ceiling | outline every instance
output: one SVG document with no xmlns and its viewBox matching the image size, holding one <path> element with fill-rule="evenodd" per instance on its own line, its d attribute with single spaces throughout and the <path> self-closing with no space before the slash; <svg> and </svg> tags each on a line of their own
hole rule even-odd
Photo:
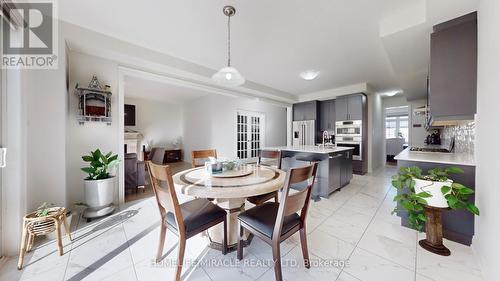
<svg viewBox="0 0 500 281">
<path fill-rule="evenodd" d="M 476 9 L 479 0 L 317 0 L 305 2 L 300 0 L 254 0 L 250 1 L 192 0 L 144 0 L 140 1 L 106 0 L 59 1 L 60 18 L 65 21 L 138 45 L 216 70 L 225 65 L 226 57 L 226 20 L 221 10 L 224 5 L 231 4 L 237 8 L 236 16 L 232 20 L 232 64 L 250 81 L 295 95 L 299 95 L 363 82 L 368 83 L 378 92 L 402 88 L 409 99 L 424 98 L 429 52 L 429 35 L 434 24 L 465 14 Z M 307 69 L 321 70 L 320 76 L 311 82 L 299 78 L 299 73 Z"/>
<path fill-rule="evenodd" d="M 125 97 L 131 98 L 151 100 L 176 104 L 183 104 L 192 100 L 193 100 L 210 94 L 205 91 L 174 85 L 170 83 L 163 82 L 131 76 L 125 76 L 125 80 L 124 87 Z"/>
</svg>

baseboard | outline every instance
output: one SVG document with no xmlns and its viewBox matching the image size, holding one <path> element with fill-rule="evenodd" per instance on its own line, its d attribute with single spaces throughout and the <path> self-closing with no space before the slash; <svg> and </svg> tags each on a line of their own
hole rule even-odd
<svg viewBox="0 0 500 281">
<path fill-rule="evenodd" d="M 7 258 L 3 256 L 0 256 L 0 270 L 6 262 L 7 260 Z"/>
</svg>

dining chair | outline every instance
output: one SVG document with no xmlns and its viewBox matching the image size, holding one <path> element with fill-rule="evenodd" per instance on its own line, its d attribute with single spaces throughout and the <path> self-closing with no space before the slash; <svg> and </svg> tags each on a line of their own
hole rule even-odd
<svg viewBox="0 0 500 281">
<path fill-rule="evenodd" d="M 272 159 L 273 161 L 277 160 L 276 168 L 281 169 L 281 165 L 282 159 L 280 151 L 260 150 L 259 149 L 257 165 L 272 166 L 270 165 L 275 163 L 269 163 L 267 159 Z M 258 195 L 247 198 L 247 201 L 255 205 L 260 205 L 269 200 L 273 198 L 275 202 L 278 202 L 278 191 Z"/>
<path fill-rule="evenodd" d="M 227 252 L 227 214 L 225 210 L 205 199 L 196 199 L 180 204 L 177 197 L 171 171 L 169 165 L 158 165 L 148 160 L 148 169 L 156 200 L 160 212 L 161 220 L 161 225 L 159 243 L 156 258 L 156 262 L 160 261 L 162 256 L 167 228 L 179 237 L 176 275 L 175 280 L 180 280 L 184 257 L 186 240 L 220 223 L 223 223 L 223 239 L 222 252 L 225 256 Z"/>
<path fill-rule="evenodd" d="M 312 187 L 315 181 L 318 163 L 314 162 L 313 164 L 305 167 L 295 168 L 290 169 L 287 173 L 281 197 L 280 203 L 274 202 L 268 202 L 252 208 L 239 214 L 238 219 L 240 228 L 239 233 L 237 251 L 237 256 L 238 260 L 242 260 L 243 256 L 243 247 L 242 243 L 244 228 L 252 234 L 260 238 L 271 246 L 273 255 L 275 278 L 278 281 L 282 281 L 280 243 L 299 231 L 305 268 L 309 268 L 310 264 L 307 244 L 306 231 L 306 221 L 311 192 Z M 290 194 L 290 185 L 303 182 L 307 182 L 307 187 L 302 190 Z M 296 212 L 300 211 L 300 215 Z"/>
<path fill-rule="evenodd" d="M 165 149 L 166 148 L 158 147 L 153 147 L 148 158 L 154 163 L 157 164 L 162 164 L 164 163 Z"/>
<path fill-rule="evenodd" d="M 192 168 L 203 166 L 204 166 L 204 163 L 199 164 L 199 162 L 197 163 L 196 159 L 206 159 L 210 157 L 218 158 L 217 157 L 217 153 L 215 149 L 210 149 L 208 150 L 198 150 L 192 151 L 191 155 L 192 163 Z"/>
</svg>

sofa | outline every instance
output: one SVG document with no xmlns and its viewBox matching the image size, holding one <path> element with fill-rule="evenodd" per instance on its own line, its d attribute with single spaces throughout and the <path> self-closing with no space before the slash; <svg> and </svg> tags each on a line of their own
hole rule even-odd
<svg viewBox="0 0 500 281">
<path fill-rule="evenodd" d="M 144 187 L 145 183 L 145 163 L 137 159 L 137 153 L 126 153 L 125 156 L 125 192 L 137 192 L 140 187 Z"/>
</svg>

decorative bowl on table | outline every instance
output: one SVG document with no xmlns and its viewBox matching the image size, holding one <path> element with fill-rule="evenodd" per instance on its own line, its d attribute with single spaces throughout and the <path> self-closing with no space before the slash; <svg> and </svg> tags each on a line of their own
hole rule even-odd
<svg viewBox="0 0 500 281">
<path fill-rule="evenodd" d="M 234 166 L 233 169 L 229 170 L 228 169 L 224 170 L 223 171 L 222 173 L 214 174 L 210 175 L 213 177 L 220 178 L 233 178 L 246 176 L 252 174 L 254 171 L 255 166 L 245 165 L 242 165 L 238 166 Z"/>
<path fill-rule="evenodd" d="M 206 162 L 205 165 L 205 170 L 207 174 L 211 175 L 215 174 L 219 174 L 223 172 L 223 163 L 221 162 Z"/>
</svg>

